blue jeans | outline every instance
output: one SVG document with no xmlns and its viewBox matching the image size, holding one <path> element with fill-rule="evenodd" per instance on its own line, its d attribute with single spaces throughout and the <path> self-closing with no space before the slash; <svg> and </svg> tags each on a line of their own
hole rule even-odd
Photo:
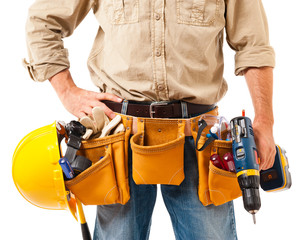
<svg viewBox="0 0 301 240">
<path fill-rule="evenodd" d="M 167 185 L 161 185 L 161 190 L 164 202 L 170 215 L 175 236 L 177 240 L 202 240 L 200 239 L 228 240 L 237 239 L 234 213 L 233 202 L 229 202 L 219 206 L 210 205 L 206 207 L 199 201 L 198 194 L 198 171 L 197 160 L 194 147 L 194 141 L 192 137 L 186 137 L 184 149 L 184 165 L 185 179 L 179 186 Z M 97 215 L 93 240 L 144 240 L 148 239 L 150 231 L 152 213 L 155 204 L 157 192 L 157 185 L 136 185 L 132 178 L 132 155 L 129 148 L 129 180 L 131 197 L 128 203 L 124 205 L 116 204 L 97 207 Z"/>
</svg>

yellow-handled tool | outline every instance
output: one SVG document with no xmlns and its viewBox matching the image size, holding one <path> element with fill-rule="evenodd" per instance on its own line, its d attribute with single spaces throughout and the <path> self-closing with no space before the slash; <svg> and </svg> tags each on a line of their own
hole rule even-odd
<svg viewBox="0 0 301 240">
<path fill-rule="evenodd" d="M 83 240 L 90 240 L 92 239 L 90 233 L 88 225 L 86 221 L 83 209 L 82 204 L 78 198 L 76 198 L 78 214 L 80 223 L 81 224 L 81 228 Z"/>
</svg>

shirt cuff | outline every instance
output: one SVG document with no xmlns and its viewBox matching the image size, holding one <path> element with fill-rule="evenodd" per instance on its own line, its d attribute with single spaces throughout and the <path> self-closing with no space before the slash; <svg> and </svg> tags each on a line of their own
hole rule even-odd
<svg viewBox="0 0 301 240">
<path fill-rule="evenodd" d="M 42 82 L 46 80 L 47 80 L 56 74 L 70 67 L 70 64 L 68 58 L 68 53 L 67 49 L 64 49 L 64 50 L 48 59 L 47 59 L 41 63 L 34 63 L 34 61 L 27 62 L 26 59 L 23 59 L 23 65 L 28 71 L 29 75 L 33 81 Z"/>
<path fill-rule="evenodd" d="M 275 65 L 275 54 L 273 48 L 270 46 L 262 46 L 260 47 L 252 47 L 251 49 L 247 49 L 242 51 L 238 51 L 235 56 L 235 75 L 243 75 L 243 71 L 248 68 L 251 67 L 274 67 Z"/>
</svg>

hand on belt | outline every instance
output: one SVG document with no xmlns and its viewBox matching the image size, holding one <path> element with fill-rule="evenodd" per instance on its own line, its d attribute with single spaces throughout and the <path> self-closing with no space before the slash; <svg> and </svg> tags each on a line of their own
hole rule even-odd
<svg viewBox="0 0 301 240">
<path fill-rule="evenodd" d="M 108 106 L 112 111 L 123 114 L 137 117 L 154 118 L 188 118 L 188 116 L 205 113 L 215 108 L 215 104 L 211 105 L 194 104 L 183 102 L 163 102 L 141 103 L 136 103 L 125 101 L 121 103 L 105 100 L 101 101 Z"/>
</svg>

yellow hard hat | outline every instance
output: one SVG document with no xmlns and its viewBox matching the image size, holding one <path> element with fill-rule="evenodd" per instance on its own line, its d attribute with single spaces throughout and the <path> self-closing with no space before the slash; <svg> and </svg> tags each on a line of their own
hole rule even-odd
<svg viewBox="0 0 301 240">
<path fill-rule="evenodd" d="M 21 195 L 28 201 L 34 205 L 45 209 L 60 210 L 69 210 L 76 219 L 76 200 L 74 196 L 66 190 L 62 170 L 59 164 L 60 154 L 60 144 L 58 141 L 58 136 L 56 126 L 56 121 L 54 123 L 35 130 L 30 133 L 22 139 L 15 150 L 13 157 L 12 172 L 13 179 L 16 186 Z"/>
</svg>

